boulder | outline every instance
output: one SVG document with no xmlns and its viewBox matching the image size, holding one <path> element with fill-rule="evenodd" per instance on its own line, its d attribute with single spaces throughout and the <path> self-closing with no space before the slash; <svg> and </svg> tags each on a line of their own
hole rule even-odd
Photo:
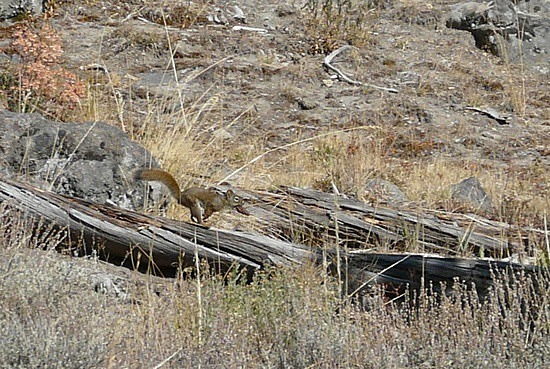
<svg viewBox="0 0 550 369">
<path fill-rule="evenodd" d="M 35 0 L 0 0 L 0 21 L 16 17 L 22 15 L 30 14 L 37 15 L 41 14 L 43 10 L 43 1 Z"/>
<path fill-rule="evenodd" d="M 530 65 L 536 65 L 547 68 L 550 49 L 550 0 L 496 0 L 489 2 L 464 2 L 453 5 L 446 21 L 446 27 L 470 32 L 474 38 L 477 47 L 488 51 L 511 62 L 525 62 Z"/>
<path fill-rule="evenodd" d="M 65 123 L 50 121 L 38 114 L 23 114 L 1 110 L 0 115 L 0 145 L 1 175 L 30 183 L 37 187 L 64 195 L 86 199 L 100 203 L 108 203 L 125 209 L 136 210 L 141 208 L 144 203 L 144 183 L 133 183 L 132 172 L 138 168 L 156 164 L 150 153 L 138 144 L 130 140 L 124 132 L 113 126 L 101 122 L 83 123 Z M 157 201 L 161 196 L 160 192 L 153 195 Z"/>
</svg>

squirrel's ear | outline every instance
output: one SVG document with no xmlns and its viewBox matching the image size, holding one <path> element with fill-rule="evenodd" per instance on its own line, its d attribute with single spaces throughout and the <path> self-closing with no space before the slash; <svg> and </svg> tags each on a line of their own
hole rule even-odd
<svg viewBox="0 0 550 369">
<path fill-rule="evenodd" d="M 226 193 L 227 196 L 233 196 L 234 194 L 234 192 L 230 189 L 228 189 Z"/>
</svg>

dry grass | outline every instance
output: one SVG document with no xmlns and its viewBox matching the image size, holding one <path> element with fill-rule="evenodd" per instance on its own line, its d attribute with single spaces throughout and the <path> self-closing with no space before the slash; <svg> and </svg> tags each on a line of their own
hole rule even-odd
<svg viewBox="0 0 550 369">
<path fill-rule="evenodd" d="M 234 121 L 224 122 L 209 112 L 219 109 L 221 102 L 215 98 L 203 99 L 185 110 L 170 114 L 164 114 L 165 101 L 150 104 L 152 108 L 136 131 L 135 138 L 150 150 L 163 167 L 173 173 L 183 187 L 195 185 L 209 186 L 225 179 L 237 186 L 249 189 L 269 189 L 281 185 L 315 188 L 331 192 L 333 183 L 342 193 L 365 200 L 365 183 L 374 178 L 386 179 L 398 185 L 412 202 L 423 207 L 455 211 L 457 205 L 449 202 L 451 185 L 471 176 L 478 178 L 493 201 L 497 219 L 515 224 L 540 226 L 545 212 L 550 206 L 549 188 L 545 187 L 545 171 L 541 165 L 512 171 L 480 164 L 476 159 L 457 160 L 452 157 L 428 155 L 436 148 L 436 144 L 423 138 L 405 134 L 396 137 L 395 130 L 373 126 L 352 127 L 342 130 L 329 129 L 314 135 L 296 135 L 295 140 L 275 147 L 267 147 L 262 138 L 247 136 L 246 130 L 254 122 L 243 116 L 238 130 L 233 129 Z M 177 207 L 168 215 L 186 218 L 185 211 Z"/>
<path fill-rule="evenodd" d="M 449 211 L 454 210 L 445 205 L 450 197 L 451 185 L 471 176 L 478 177 L 493 201 L 500 219 L 516 224 L 529 224 L 533 222 L 540 224 L 545 212 L 550 206 L 550 201 L 544 185 L 544 170 L 539 166 L 514 172 L 483 166 L 475 159 L 458 161 L 453 158 L 439 157 L 418 157 L 417 152 L 430 149 L 424 141 L 409 139 L 405 145 L 398 149 L 394 139 L 387 140 L 388 134 L 375 127 L 361 127 L 357 130 L 345 132 L 331 131 L 331 133 L 285 150 L 276 161 L 253 167 L 255 172 L 277 173 L 276 177 L 272 176 L 272 184 L 290 185 L 302 187 L 313 187 L 326 191 L 331 191 L 333 182 L 343 193 L 363 198 L 365 194 L 365 185 L 368 180 L 374 178 L 383 178 L 398 184 L 406 194 L 410 200 L 428 208 L 438 208 L 442 206 Z M 395 155 L 398 150 L 400 156 L 407 155 L 411 158 L 400 159 Z"/>
<path fill-rule="evenodd" d="M 391 305 L 376 295 L 371 300 L 371 311 L 364 311 L 347 299 L 338 297 L 336 281 L 326 278 L 322 269 L 309 266 L 294 270 L 273 269 L 258 274 L 251 284 L 242 283 L 238 273 L 232 271 L 223 282 L 218 276 L 201 274 L 200 281 L 181 279 L 166 282 L 161 290 L 147 282 L 147 278 L 134 275 L 135 281 L 145 281 L 145 287 L 138 291 L 131 279 L 126 289 L 134 299 L 127 300 L 97 293 L 92 289 L 91 278 L 97 271 L 96 261 L 63 257 L 52 250 L 56 245 L 32 236 L 29 226 L 20 216 L 2 207 L 0 242 L 0 282 L 0 366 L 7 368 L 32 367 L 71 367 L 94 368 L 153 367 L 164 362 L 163 368 L 208 368 L 343 367 L 396 368 L 444 367 L 479 368 L 542 367 L 549 354 L 550 312 L 548 296 L 534 294 L 532 281 L 520 279 L 507 283 L 498 283 L 489 301 L 479 301 L 471 291 L 457 286 L 451 295 L 439 300 L 427 294 L 420 295 L 416 307 Z M 548 290 L 548 279 L 539 279 L 541 291 Z"/>
<path fill-rule="evenodd" d="M 376 1 L 372 2 L 351 1 L 341 0 L 308 0 L 304 6 L 304 19 L 305 33 L 308 39 L 308 46 L 307 51 L 311 53 L 317 53 L 328 54 L 344 44 L 350 44 L 358 47 L 362 47 L 368 44 L 371 39 L 372 24 L 375 19 L 377 14 L 376 10 L 380 2 Z"/>
</svg>

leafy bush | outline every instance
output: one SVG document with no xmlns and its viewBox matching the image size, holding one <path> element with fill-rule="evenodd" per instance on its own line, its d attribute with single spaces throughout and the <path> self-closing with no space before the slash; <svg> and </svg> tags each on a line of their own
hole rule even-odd
<svg viewBox="0 0 550 369">
<path fill-rule="evenodd" d="M 74 73 L 68 71 L 60 66 L 62 51 L 61 41 L 53 28 L 46 23 L 38 29 L 28 24 L 23 24 L 16 27 L 12 35 L 11 51 L 19 56 L 19 62 L 11 66 L 1 79 L 0 87 L 3 91 L 3 97 L 6 101 L 9 109 L 24 112 L 31 112 L 38 109 L 58 117 L 62 116 L 64 110 L 74 108 L 79 105 L 86 92 L 86 85 L 76 77 Z"/>
</svg>

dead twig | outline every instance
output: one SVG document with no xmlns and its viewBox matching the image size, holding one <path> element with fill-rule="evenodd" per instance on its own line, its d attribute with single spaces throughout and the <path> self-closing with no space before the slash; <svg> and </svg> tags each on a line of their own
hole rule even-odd
<svg viewBox="0 0 550 369">
<path fill-rule="evenodd" d="M 231 29 L 234 31 L 245 31 L 256 32 L 261 34 L 265 34 L 268 33 L 268 30 L 263 28 L 250 27 L 246 26 L 235 26 Z"/>
<path fill-rule="evenodd" d="M 490 117 L 491 118 L 495 120 L 500 124 L 509 124 L 510 122 L 510 117 L 508 116 L 501 115 L 499 112 L 492 108 L 480 108 L 472 106 L 469 106 L 464 108 L 465 110 L 469 110 L 478 112 Z"/>
<path fill-rule="evenodd" d="M 348 83 L 355 85 L 362 85 L 373 88 L 392 93 L 398 93 L 398 90 L 392 88 L 388 88 L 366 83 L 364 83 L 352 79 L 345 74 L 336 67 L 331 64 L 332 60 L 338 55 L 344 51 L 354 47 L 350 45 L 345 45 L 334 51 L 324 58 L 324 65 L 329 69 L 336 73 L 341 79 Z"/>
</svg>

